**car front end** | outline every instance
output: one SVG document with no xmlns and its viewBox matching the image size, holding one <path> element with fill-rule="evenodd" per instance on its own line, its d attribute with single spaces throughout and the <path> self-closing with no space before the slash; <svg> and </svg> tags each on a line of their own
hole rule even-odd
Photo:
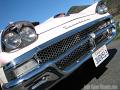
<svg viewBox="0 0 120 90">
<path fill-rule="evenodd" d="M 116 23 L 113 19 L 111 15 L 107 12 L 107 8 L 103 3 L 99 2 L 98 2 L 78 13 L 73 14 L 69 15 L 63 17 L 55 18 L 54 17 L 41 24 L 37 25 L 31 22 L 23 21 L 16 22 L 11 24 L 7 26 L 5 30 L 2 31 L 0 36 L 1 38 L 0 61 L 3 70 L 4 76 L 5 79 L 6 77 L 6 81 L 5 83 L 4 81 L 2 86 L 3 90 L 18 90 L 16 89 L 23 90 L 41 90 L 48 89 L 53 86 L 64 78 L 71 74 L 74 71 L 90 58 L 93 57 L 96 68 L 97 67 L 109 56 L 106 45 L 111 42 L 116 35 Z M 101 54 L 95 55 L 95 53 L 98 53 L 101 52 Z M 99 55 L 103 55 L 101 56 L 98 58 Z"/>
</svg>

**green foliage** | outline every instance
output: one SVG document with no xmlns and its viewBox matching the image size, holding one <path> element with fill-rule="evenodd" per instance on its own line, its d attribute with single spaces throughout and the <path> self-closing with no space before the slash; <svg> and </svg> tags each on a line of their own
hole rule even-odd
<svg viewBox="0 0 120 90">
<path fill-rule="evenodd" d="M 110 13 L 114 16 L 116 16 L 120 14 L 120 0 L 101 0 L 105 2 L 106 2 L 107 5 Z"/>
</svg>

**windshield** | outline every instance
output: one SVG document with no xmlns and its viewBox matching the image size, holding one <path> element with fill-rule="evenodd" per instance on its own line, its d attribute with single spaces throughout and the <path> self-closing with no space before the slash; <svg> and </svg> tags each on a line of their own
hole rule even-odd
<svg viewBox="0 0 120 90">
<path fill-rule="evenodd" d="M 57 14 L 62 12 L 65 13 L 69 13 L 67 14 L 71 13 L 70 8 L 76 9 L 76 5 L 78 8 L 78 6 L 82 6 L 82 8 L 80 10 L 84 9 L 86 7 L 86 5 L 90 5 L 94 3 L 96 1 L 94 0 L 1 0 L 0 5 L 0 12 L 1 10 L 0 17 L 0 28 L 3 29 L 9 22 L 20 21 L 26 20 L 29 21 L 37 21 L 42 22 Z M 84 6 L 85 4 L 85 7 Z"/>
</svg>

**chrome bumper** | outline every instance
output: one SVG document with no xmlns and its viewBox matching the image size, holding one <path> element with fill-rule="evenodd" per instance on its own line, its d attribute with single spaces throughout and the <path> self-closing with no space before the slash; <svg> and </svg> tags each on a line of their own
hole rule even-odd
<svg viewBox="0 0 120 90">
<path fill-rule="evenodd" d="M 90 36 L 85 39 L 85 40 L 78 43 L 75 47 L 71 48 L 71 50 L 67 51 L 66 54 L 63 55 L 56 59 L 57 60 L 49 61 L 47 62 L 36 66 L 36 68 L 30 72 L 22 76 L 12 80 L 7 83 L 3 85 L 3 90 L 17 90 L 19 87 L 19 90 L 25 90 L 29 89 L 34 90 L 39 87 L 41 90 L 47 88 L 45 87 L 49 87 L 64 78 L 64 77 L 72 72 L 85 62 L 91 57 L 92 53 L 100 47 L 111 42 L 112 40 L 116 35 L 116 29 L 115 23 L 112 23 L 112 24 L 106 27 L 98 32 L 94 33 L 96 37 L 100 35 L 101 33 L 108 32 L 107 30 L 110 28 L 114 28 L 114 30 L 112 30 L 111 36 L 106 39 L 102 41 L 96 45 L 95 39 L 94 39 Z M 92 40 L 92 45 L 93 45 L 90 51 L 88 52 L 80 58 L 76 60 L 71 64 L 66 67 L 61 69 L 60 65 L 58 63 L 66 57 L 71 53 L 82 45 L 89 40 Z M 31 58 L 34 57 L 34 56 L 39 49 L 39 47 L 37 47 L 24 54 L 17 58 L 16 57 L 16 61 L 19 65 L 22 61 L 27 60 Z M 4 65 L 4 70 L 8 70 L 13 67 L 12 63 L 10 63 L 5 66 Z M 32 84 L 32 80 L 34 81 Z"/>
</svg>

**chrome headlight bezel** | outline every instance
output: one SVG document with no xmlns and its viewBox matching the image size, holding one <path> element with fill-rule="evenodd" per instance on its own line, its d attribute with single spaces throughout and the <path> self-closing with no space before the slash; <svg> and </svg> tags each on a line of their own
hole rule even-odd
<svg viewBox="0 0 120 90">
<path fill-rule="evenodd" d="M 12 24 L 8 25 L 2 34 L 2 41 L 1 39 L 2 43 L 2 50 L 5 52 L 11 52 L 22 49 L 23 48 L 31 44 L 37 40 L 38 36 L 35 30 L 34 26 L 31 22 L 25 21 L 20 21 L 16 22 Z M 9 47 L 8 46 L 6 42 L 5 43 L 5 38 L 7 34 L 9 34 L 10 33 L 14 33 L 20 37 L 21 41 L 21 44 L 20 42 L 19 46 L 13 48 Z M 23 28 L 26 28 L 24 27 L 31 29 L 33 31 L 35 38 L 32 40 L 28 42 L 23 39 L 23 35 L 22 37 L 20 33 L 21 32 Z M 13 43 L 12 41 L 11 43 Z M 8 38 L 9 40 L 9 37 Z"/>
<path fill-rule="evenodd" d="M 98 3 L 96 7 L 96 13 L 100 14 L 104 14 L 108 13 L 108 8 L 105 2 L 101 1 L 99 2 Z"/>
</svg>

